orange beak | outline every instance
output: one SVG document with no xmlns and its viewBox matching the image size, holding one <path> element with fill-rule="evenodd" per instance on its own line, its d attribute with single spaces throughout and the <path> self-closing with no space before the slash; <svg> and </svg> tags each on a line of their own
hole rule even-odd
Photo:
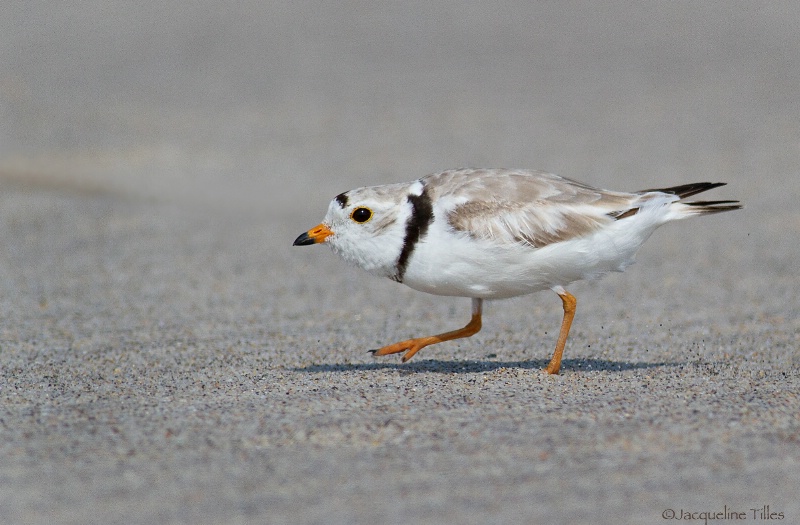
<svg viewBox="0 0 800 525">
<path fill-rule="evenodd" d="M 334 234 L 325 224 L 321 224 L 300 235 L 293 243 L 294 246 L 305 246 L 324 242 L 330 236 Z"/>
</svg>

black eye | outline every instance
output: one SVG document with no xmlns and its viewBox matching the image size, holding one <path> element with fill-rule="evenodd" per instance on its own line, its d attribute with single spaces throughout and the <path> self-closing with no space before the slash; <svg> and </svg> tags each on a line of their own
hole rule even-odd
<svg viewBox="0 0 800 525">
<path fill-rule="evenodd" d="M 351 214 L 351 219 L 359 223 L 364 223 L 370 220 L 372 216 L 372 211 L 367 208 L 363 207 L 359 207 L 354 210 Z"/>
</svg>

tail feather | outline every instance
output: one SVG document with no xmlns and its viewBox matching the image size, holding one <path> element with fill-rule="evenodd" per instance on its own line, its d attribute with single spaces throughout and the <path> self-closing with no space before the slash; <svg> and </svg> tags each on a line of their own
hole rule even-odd
<svg viewBox="0 0 800 525">
<path fill-rule="evenodd" d="M 716 213 L 741 209 L 743 208 L 739 201 L 727 200 L 720 200 L 718 201 L 703 201 L 685 202 L 681 204 L 692 208 L 690 212 L 692 214 L 705 214 Z"/>
<path fill-rule="evenodd" d="M 692 196 L 699 193 L 707 191 L 711 189 L 726 185 L 726 183 L 720 182 L 715 183 L 705 182 L 698 183 L 693 183 L 666 188 L 643 190 L 636 193 L 644 193 L 657 192 L 677 195 L 682 199 Z"/>
<path fill-rule="evenodd" d="M 668 220 L 672 220 L 701 215 L 737 210 L 743 207 L 738 200 L 710 200 L 708 201 L 696 201 L 692 202 L 676 201 L 672 202 L 670 207 L 671 213 L 667 214 Z M 644 190 L 636 193 L 643 195 L 649 193 L 657 193 L 677 195 L 680 200 L 727 184 L 721 183 L 700 182 L 659 189 Z M 640 206 L 628 209 L 615 211 L 608 214 L 618 220 L 636 215 L 640 210 Z"/>
</svg>

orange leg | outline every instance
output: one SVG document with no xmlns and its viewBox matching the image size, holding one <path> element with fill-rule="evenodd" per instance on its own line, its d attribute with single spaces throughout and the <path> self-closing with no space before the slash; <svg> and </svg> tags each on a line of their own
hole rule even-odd
<svg viewBox="0 0 800 525">
<path fill-rule="evenodd" d="M 469 337 L 480 331 L 482 324 L 481 318 L 482 314 L 482 304 L 483 300 L 476 298 L 472 300 L 472 316 L 470 321 L 467 325 L 460 329 L 432 336 L 411 339 L 403 341 L 371 351 L 375 356 L 382 356 L 407 351 L 402 358 L 402 362 L 406 362 L 420 350 L 429 345 L 456 339 Z"/>
<path fill-rule="evenodd" d="M 564 313 L 560 332 L 554 353 L 549 364 L 544 370 L 550 374 L 559 374 L 563 352 L 571 325 L 575 314 L 577 301 L 575 297 L 561 287 L 553 289 L 562 298 Z"/>
</svg>

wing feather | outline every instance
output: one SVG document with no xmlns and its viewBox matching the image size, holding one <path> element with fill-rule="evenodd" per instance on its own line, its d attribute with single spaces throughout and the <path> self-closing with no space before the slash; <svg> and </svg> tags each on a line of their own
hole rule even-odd
<svg viewBox="0 0 800 525">
<path fill-rule="evenodd" d="M 615 217 L 631 209 L 641 195 L 606 191 L 548 173 L 525 170 L 462 170 L 443 172 L 426 177 L 432 188 L 436 188 L 434 197 L 450 203 L 447 219 L 453 230 L 464 232 L 472 237 L 509 243 L 519 243 L 539 248 L 554 243 L 587 235 L 614 221 Z"/>
</svg>

